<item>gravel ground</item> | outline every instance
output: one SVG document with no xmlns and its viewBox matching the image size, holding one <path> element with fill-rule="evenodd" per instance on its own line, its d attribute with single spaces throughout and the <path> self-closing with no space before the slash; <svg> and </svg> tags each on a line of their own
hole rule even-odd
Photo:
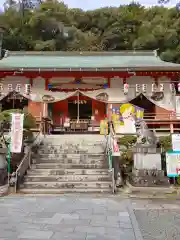
<svg viewBox="0 0 180 240">
<path fill-rule="evenodd" d="M 146 204 L 141 202 L 138 203 L 138 207 L 135 203 L 134 211 L 142 236 L 144 240 L 180 240 L 180 205 L 172 203 L 167 202 L 163 204 L 162 203 L 158 203 L 151 201 L 148 205 L 148 201 Z"/>
</svg>

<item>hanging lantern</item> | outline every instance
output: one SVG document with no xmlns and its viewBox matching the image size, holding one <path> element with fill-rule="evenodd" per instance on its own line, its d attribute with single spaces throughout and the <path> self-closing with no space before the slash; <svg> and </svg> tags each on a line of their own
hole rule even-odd
<svg viewBox="0 0 180 240">
<path fill-rule="evenodd" d="M 152 83 L 152 92 L 156 92 L 157 87 L 155 83 Z"/>
<path fill-rule="evenodd" d="M 145 93 L 147 92 L 147 84 L 142 84 L 142 92 Z"/>
<path fill-rule="evenodd" d="M 107 89 L 108 88 L 108 84 L 106 83 L 103 85 L 104 89 Z"/>
<path fill-rule="evenodd" d="M 12 84 L 8 84 L 8 92 L 12 92 L 13 90 L 13 88 Z"/>
<path fill-rule="evenodd" d="M 52 84 L 48 84 L 48 90 L 52 89 L 53 88 Z"/>
<path fill-rule="evenodd" d="M 124 86 L 124 94 L 128 94 L 129 88 L 129 84 L 125 83 Z"/>
<path fill-rule="evenodd" d="M 140 84 L 136 84 L 136 93 L 139 93 L 140 91 Z"/>
<path fill-rule="evenodd" d="M 25 93 L 26 95 L 30 95 L 31 91 L 31 84 L 25 84 Z"/>
<path fill-rule="evenodd" d="M 20 93 L 21 88 L 21 84 L 17 84 L 16 87 L 16 92 Z"/>
<path fill-rule="evenodd" d="M 81 79 L 75 79 L 75 84 L 81 84 L 82 83 Z"/>
<path fill-rule="evenodd" d="M 160 92 L 164 92 L 164 84 L 161 83 L 160 86 Z"/>
</svg>

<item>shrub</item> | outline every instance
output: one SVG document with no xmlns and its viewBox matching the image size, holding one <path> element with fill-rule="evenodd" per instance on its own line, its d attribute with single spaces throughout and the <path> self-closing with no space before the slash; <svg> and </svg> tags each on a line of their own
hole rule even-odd
<svg viewBox="0 0 180 240">
<path fill-rule="evenodd" d="M 136 136 L 132 135 L 127 135 L 129 136 L 125 136 L 118 139 L 118 143 L 120 150 L 122 153 L 120 160 L 120 162 L 123 167 L 123 169 L 124 173 L 128 173 L 131 172 L 132 168 L 133 160 L 133 156 L 132 147 L 136 144 L 137 138 Z M 123 148 L 124 146 L 124 150 Z"/>
<path fill-rule="evenodd" d="M 137 137 L 132 135 L 128 135 L 130 136 L 125 136 L 121 138 L 118 139 L 118 142 L 119 146 L 125 146 L 126 148 L 130 148 L 131 147 L 136 143 L 137 139 Z"/>
<path fill-rule="evenodd" d="M 136 143 L 137 139 L 136 136 L 131 136 L 131 135 L 129 136 L 125 136 L 121 138 L 118 139 L 118 142 L 120 149 L 122 149 L 122 146 L 126 147 L 124 148 L 125 149 L 120 151 L 122 151 L 121 160 L 121 164 L 125 165 L 124 171 L 125 170 L 126 174 L 127 173 L 131 172 L 133 164 L 133 153 L 132 148 Z M 165 152 L 169 150 L 172 150 L 172 146 L 171 137 L 169 134 L 169 136 L 165 136 L 159 137 L 159 142 L 161 146 Z"/>
<path fill-rule="evenodd" d="M 169 150 L 172 150 L 172 146 L 171 135 L 167 136 L 165 136 L 159 137 L 159 142 L 161 146 L 165 152 Z"/>
<path fill-rule="evenodd" d="M 22 111 L 24 110 L 18 109 L 9 109 L 11 110 L 6 110 L 0 113 L 0 121 L 5 121 L 7 123 L 11 123 L 11 113 L 24 113 L 24 128 L 27 129 L 35 128 L 36 124 L 35 118 L 29 113 Z"/>
</svg>

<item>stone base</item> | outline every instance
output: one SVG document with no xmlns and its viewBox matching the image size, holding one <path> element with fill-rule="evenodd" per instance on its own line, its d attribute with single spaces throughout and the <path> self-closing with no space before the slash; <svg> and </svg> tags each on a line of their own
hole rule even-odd
<svg viewBox="0 0 180 240">
<path fill-rule="evenodd" d="M 140 169 L 142 170 L 133 169 L 132 174 L 130 181 L 131 184 L 136 187 L 149 187 L 168 186 L 170 185 L 168 177 L 164 176 L 164 171 L 160 170 L 152 170 Z"/>
<path fill-rule="evenodd" d="M 6 184 L 8 175 L 7 169 L 6 168 L 4 169 L 0 169 L 0 186 L 2 186 Z"/>
<path fill-rule="evenodd" d="M 137 147 L 133 148 L 133 152 L 134 168 L 137 169 L 150 169 L 148 170 L 155 169 L 160 170 L 162 169 L 161 158 L 161 150 L 156 148 L 156 147 L 152 145 L 153 146 L 145 145 L 137 145 L 135 146 Z"/>
</svg>

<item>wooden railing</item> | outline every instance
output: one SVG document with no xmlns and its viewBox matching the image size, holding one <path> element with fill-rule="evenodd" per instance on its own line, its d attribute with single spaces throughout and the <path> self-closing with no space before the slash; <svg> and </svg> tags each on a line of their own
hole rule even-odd
<svg viewBox="0 0 180 240">
<path fill-rule="evenodd" d="M 178 125 L 180 125 L 180 120 L 176 114 L 172 112 L 170 113 L 145 113 L 144 115 L 144 119 L 146 122 L 150 130 L 154 130 L 157 132 L 168 132 L 172 133 L 178 131 L 180 131 L 180 129 Z M 86 119 L 82 119 L 79 121 L 88 123 L 88 127 L 89 131 L 94 131 L 98 129 L 100 125 L 100 123 L 99 122 Z M 31 131 L 35 132 L 40 132 L 38 131 L 45 132 L 43 131 L 44 127 L 44 123 L 42 120 L 41 116 L 37 117 L 36 118 L 37 127 Z M 76 123 L 77 121 L 76 119 L 72 119 L 70 122 L 72 123 Z M 63 124 L 56 126 L 63 128 Z M 180 118 L 180 114 L 179 117 Z"/>
<path fill-rule="evenodd" d="M 156 120 L 154 121 L 163 120 L 178 120 L 178 116 L 174 113 L 145 113 L 144 116 L 145 121 L 146 119 L 149 120 Z M 179 116 L 180 118 L 180 115 Z"/>
</svg>

